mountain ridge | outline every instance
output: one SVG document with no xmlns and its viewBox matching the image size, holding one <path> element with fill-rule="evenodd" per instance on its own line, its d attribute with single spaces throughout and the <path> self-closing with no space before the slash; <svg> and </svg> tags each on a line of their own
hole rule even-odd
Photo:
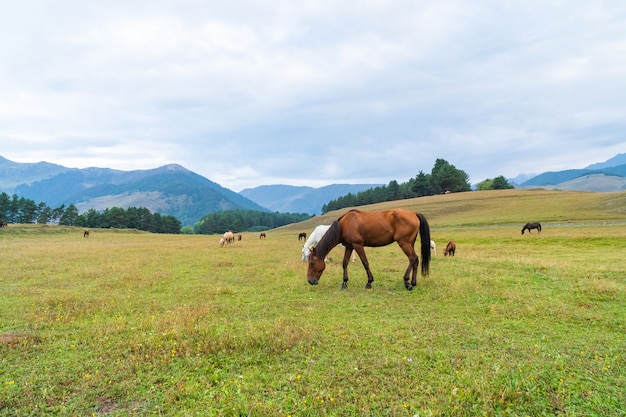
<svg viewBox="0 0 626 417">
<path fill-rule="evenodd" d="M 175 216 L 184 225 L 192 225 L 205 215 L 219 211 L 236 209 L 298 213 L 320 215 L 322 206 L 332 200 L 350 193 L 357 193 L 383 184 L 333 184 L 318 188 L 277 184 L 245 189 L 237 193 L 177 164 L 169 164 L 154 169 L 125 171 L 106 168 L 69 168 L 48 162 L 26 163 L 17 163 L 0 156 L 0 191 L 45 203 L 52 208 L 73 203 L 81 212 L 92 208 L 98 210 L 114 207 L 144 207 L 154 212 Z M 532 177 L 516 186 L 520 188 L 540 187 L 584 191 L 607 192 L 626 190 L 626 154 L 619 154 L 606 161 L 592 164 L 585 168 L 543 173 Z"/>
<path fill-rule="evenodd" d="M 603 163 L 593 164 L 589 166 L 599 166 L 602 168 L 597 168 L 571 169 L 553 172 L 553 171 L 544 172 L 520 184 L 521 188 L 536 187 L 557 188 L 561 189 L 587 191 L 607 192 L 612 191 L 621 191 L 626 190 L 626 164 L 620 165 L 608 165 L 610 160 Z M 594 176 L 594 181 L 575 181 L 579 178 Z M 611 158 L 618 163 L 621 159 Z"/>
<path fill-rule="evenodd" d="M 272 210 L 282 212 L 305 213 L 316 215 L 322 214 L 322 206 L 326 204 L 331 200 L 336 199 L 349 193 L 355 194 L 362 191 L 382 185 L 380 184 L 333 184 L 317 188 L 305 186 L 294 186 L 280 184 L 276 185 L 266 185 L 253 188 L 243 189 L 240 193 L 251 200 Z"/>
<path fill-rule="evenodd" d="M 0 161 L 0 191 L 41 202 L 53 208 L 63 205 L 74 204 L 81 212 L 92 208 L 98 211 L 113 207 L 145 207 L 151 211 L 174 216 L 184 225 L 192 225 L 206 215 L 218 211 L 237 209 L 263 211 L 267 213 L 268 209 L 236 193 L 177 164 L 169 164 L 154 169 L 126 171 L 93 167 L 81 169 L 77 168 L 67 168 L 48 163 L 26 164 L 16 163 L 3 158 Z M 20 178 L 29 180 L 20 182 Z"/>
<path fill-rule="evenodd" d="M 621 153 L 605 161 L 592 164 L 584 168 L 590 170 L 608 168 L 622 165 L 626 165 L 626 153 Z"/>
</svg>

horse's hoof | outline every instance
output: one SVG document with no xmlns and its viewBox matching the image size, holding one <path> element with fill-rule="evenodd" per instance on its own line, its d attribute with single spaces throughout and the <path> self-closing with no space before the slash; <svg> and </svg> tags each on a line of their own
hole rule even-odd
<svg viewBox="0 0 626 417">
<path fill-rule="evenodd" d="M 342 290 L 346 290 L 348 287 L 346 283 L 343 283 L 341 287 Z"/>
<path fill-rule="evenodd" d="M 365 289 L 372 289 L 372 285 L 370 284 L 366 284 Z"/>
</svg>

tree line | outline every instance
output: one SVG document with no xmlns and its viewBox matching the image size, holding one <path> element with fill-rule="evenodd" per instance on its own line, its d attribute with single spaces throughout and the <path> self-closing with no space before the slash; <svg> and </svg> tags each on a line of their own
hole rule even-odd
<svg viewBox="0 0 626 417">
<path fill-rule="evenodd" d="M 173 216 L 150 212 L 147 208 L 140 208 L 130 207 L 126 209 L 116 207 L 108 208 L 101 212 L 92 209 L 80 214 L 74 204 L 52 208 L 41 202 L 37 204 L 33 200 L 15 195 L 11 197 L 3 191 L 0 195 L 0 218 L 10 223 L 30 224 L 35 223 L 41 224 L 56 223 L 60 225 L 94 228 L 129 228 L 156 233 L 168 233 L 177 234 L 181 232 L 181 223 Z"/>
<path fill-rule="evenodd" d="M 294 213 L 262 212 L 250 210 L 231 210 L 227 211 L 215 212 L 202 217 L 194 226 L 193 233 L 198 234 L 210 234 L 223 233 L 229 230 L 236 232 L 243 231 L 247 231 L 251 232 L 267 230 L 293 223 L 304 221 L 312 217 L 308 214 Z"/>
<path fill-rule="evenodd" d="M 355 194 L 351 193 L 330 201 L 322 207 L 322 213 L 345 208 L 418 197 L 454 192 L 470 191 L 469 175 L 443 159 L 437 159 L 430 173 L 419 172 L 416 176 L 401 184 L 394 180 L 390 181 L 387 186 L 381 186 L 362 191 Z M 477 189 L 481 190 L 515 188 L 502 175 L 494 179 L 488 179 L 478 184 Z"/>
<path fill-rule="evenodd" d="M 97 211 L 92 208 L 81 214 L 74 204 L 52 208 L 42 202 L 38 204 L 34 201 L 23 197 L 19 197 L 15 194 L 11 197 L 3 191 L 0 195 L 0 219 L 12 224 L 43 224 L 56 223 L 60 225 L 90 228 L 101 228 L 134 229 L 156 233 L 168 233 L 172 234 L 187 233 L 205 234 L 222 233 L 228 230 L 239 231 L 262 231 L 310 219 L 310 214 L 261 212 L 249 210 L 234 210 L 212 213 L 201 218 L 192 228 L 188 226 L 181 228 L 181 222 L 173 216 L 150 212 L 147 208 L 130 207 L 126 209 L 116 207 L 108 208 L 103 211 Z"/>
</svg>

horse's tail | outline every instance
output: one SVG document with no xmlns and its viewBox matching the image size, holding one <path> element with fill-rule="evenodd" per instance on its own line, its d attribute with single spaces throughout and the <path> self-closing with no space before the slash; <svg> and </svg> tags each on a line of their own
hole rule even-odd
<svg viewBox="0 0 626 417">
<path fill-rule="evenodd" d="M 420 222 L 420 226 L 419 233 L 421 236 L 421 254 L 422 258 L 421 271 L 423 277 L 429 274 L 429 267 L 431 256 L 430 241 L 431 241 L 429 225 L 424 215 L 420 213 L 416 213 L 418 218 Z"/>
</svg>

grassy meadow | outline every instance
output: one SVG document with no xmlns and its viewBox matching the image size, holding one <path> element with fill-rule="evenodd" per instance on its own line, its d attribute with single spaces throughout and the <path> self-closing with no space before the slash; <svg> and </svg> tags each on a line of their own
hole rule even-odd
<svg viewBox="0 0 626 417">
<path fill-rule="evenodd" d="M 402 276 L 408 262 L 397 245 L 366 249 L 375 278 L 372 290 L 365 290 L 366 277 L 360 262 L 350 265 L 349 289 L 340 291 L 342 250 L 335 248 L 318 287 L 306 283 L 306 264 L 301 260 L 298 234 L 340 216 L 339 211 L 267 232 L 266 240 L 248 232 L 230 247 L 219 247 L 219 236 L 158 235 L 127 230 L 91 230 L 90 238 L 83 238 L 82 229 L 61 226 L 11 225 L 0 232 L 0 416 L 64 415 L 71 416 L 242 416 L 625 416 L 626 359 L 626 193 L 593 193 L 532 190 L 507 190 L 435 196 L 368 206 L 368 210 L 402 207 L 425 213 L 438 247 L 427 278 L 419 278 L 415 290 L 405 291 Z M 524 222 L 541 221 L 543 232 L 520 235 Z M 443 257 L 442 251 L 449 238 L 457 241 L 456 257 Z"/>
</svg>

